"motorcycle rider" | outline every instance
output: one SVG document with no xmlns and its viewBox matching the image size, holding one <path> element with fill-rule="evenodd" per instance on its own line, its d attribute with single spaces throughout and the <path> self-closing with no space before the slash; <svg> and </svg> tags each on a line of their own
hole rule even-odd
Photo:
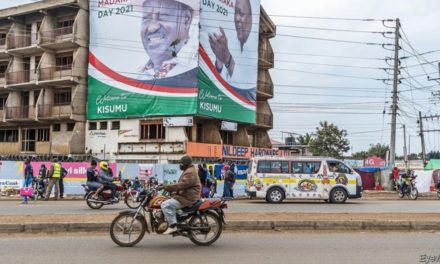
<svg viewBox="0 0 440 264">
<path fill-rule="evenodd" d="M 177 183 L 175 184 L 161 186 L 157 189 L 163 189 L 170 193 L 175 193 L 171 199 L 164 201 L 161 205 L 162 210 L 166 219 L 168 223 L 168 229 L 163 233 L 164 235 L 171 234 L 177 231 L 177 227 L 176 210 L 186 207 L 190 207 L 200 198 L 201 188 L 201 183 L 197 173 L 196 168 L 192 164 L 192 158 L 189 156 L 183 156 L 180 161 L 180 169 L 183 171 Z"/>
<path fill-rule="evenodd" d="M 97 161 L 93 160 L 91 162 L 91 168 L 90 166 L 87 170 L 87 183 L 86 183 L 89 188 L 93 190 L 96 189 L 94 197 L 94 199 L 97 199 L 99 194 L 103 189 L 104 188 L 103 184 L 100 183 L 97 176 L 98 172 L 96 169 L 97 165 Z"/>
<path fill-rule="evenodd" d="M 104 187 L 104 189 L 110 189 L 112 192 L 112 202 L 117 202 L 118 200 L 116 197 L 116 186 L 113 182 L 112 172 L 109 168 L 108 164 L 106 161 L 102 161 L 101 163 L 100 161 L 100 169 L 98 173 L 98 177 L 99 181 Z"/>
</svg>

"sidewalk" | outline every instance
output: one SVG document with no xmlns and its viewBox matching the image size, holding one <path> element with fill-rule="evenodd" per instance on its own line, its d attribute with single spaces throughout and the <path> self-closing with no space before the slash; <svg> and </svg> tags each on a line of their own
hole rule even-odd
<svg viewBox="0 0 440 264">
<path fill-rule="evenodd" d="M 367 190 L 363 192 L 363 196 L 361 199 L 384 200 L 399 200 L 402 198 L 399 198 L 397 192 L 393 191 L 373 191 Z M 434 200 L 439 199 L 436 192 L 431 192 L 427 193 L 420 193 L 418 199 Z M 0 202 L 5 200 L 8 201 L 19 201 L 23 198 L 18 195 L 14 195 L 12 196 L 0 196 Z M 65 199 L 64 197 L 63 200 L 83 200 L 85 196 L 81 195 L 65 195 Z M 234 199 L 241 200 L 245 200 L 250 198 L 247 197 L 238 197 Z"/>
<path fill-rule="evenodd" d="M 227 230 L 247 230 L 251 231 L 272 230 L 276 231 L 285 230 L 306 230 L 353 231 L 436 231 L 440 225 L 440 214 L 406 214 L 360 213 L 353 214 L 349 213 L 339 214 L 327 213 L 226 213 Z M 16 216 L 0 216 L 0 233 L 14 233 L 63 232 L 107 232 L 111 222 L 116 215 L 95 215 L 87 214 L 85 215 L 42 215 L 28 216 L 24 215 Z"/>
</svg>

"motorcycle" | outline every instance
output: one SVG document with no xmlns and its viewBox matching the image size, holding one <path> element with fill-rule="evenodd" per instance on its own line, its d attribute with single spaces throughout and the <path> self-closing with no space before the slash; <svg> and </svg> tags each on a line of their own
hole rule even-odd
<svg viewBox="0 0 440 264">
<path fill-rule="evenodd" d="M 45 197 L 46 188 L 48 185 L 48 179 L 46 178 L 34 178 L 33 183 L 34 195 L 34 199 L 37 200 L 38 200 L 38 198 L 44 199 Z"/>
<path fill-rule="evenodd" d="M 99 209 L 106 205 L 116 204 L 123 200 L 128 205 L 126 201 L 126 196 L 131 195 L 130 184 L 129 180 L 125 180 L 120 184 L 116 184 L 116 194 L 117 200 L 113 200 L 112 192 L 110 189 L 106 189 L 100 192 L 97 197 L 95 197 L 96 189 L 90 188 L 85 184 L 82 184 L 85 192 L 84 198 L 88 206 L 92 209 Z"/>
<path fill-rule="evenodd" d="M 416 200 L 418 197 L 418 190 L 415 185 L 415 178 L 416 180 L 417 176 L 410 176 L 409 179 L 409 184 L 402 185 L 404 184 L 400 183 L 402 184 L 399 184 L 398 192 L 399 198 L 403 198 L 405 195 L 413 200 Z"/>
<path fill-rule="evenodd" d="M 130 247 L 135 245 L 142 240 L 146 232 L 151 233 L 161 234 L 167 230 L 168 224 L 161 209 L 161 203 L 171 198 L 158 193 L 157 187 L 144 190 L 143 198 L 140 205 L 136 211 L 130 210 L 120 212 L 118 216 L 112 221 L 110 228 L 110 235 L 112 240 L 118 245 L 124 247 Z M 177 210 L 178 230 L 171 235 L 176 236 L 181 236 L 189 238 L 195 244 L 201 246 L 208 246 L 215 242 L 220 236 L 226 223 L 223 209 L 227 209 L 227 198 L 214 198 L 212 199 L 198 200 L 193 206 Z"/>
</svg>

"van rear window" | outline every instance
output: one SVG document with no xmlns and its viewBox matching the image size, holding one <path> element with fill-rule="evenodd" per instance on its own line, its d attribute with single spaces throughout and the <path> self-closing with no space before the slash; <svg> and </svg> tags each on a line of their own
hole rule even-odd
<svg viewBox="0 0 440 264">
<path fill-rule="evenodd" d="M 257 173 L 289 173 L 289 165 L 287 161 L 259 161 L 258 164 L 257 169 Z"/>
</svg>

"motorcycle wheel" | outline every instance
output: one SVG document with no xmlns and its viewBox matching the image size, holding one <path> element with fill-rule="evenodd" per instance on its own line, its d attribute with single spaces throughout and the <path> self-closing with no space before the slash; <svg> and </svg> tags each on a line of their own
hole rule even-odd
<svg viewBox="0 0 440 264">
<path fill-rule="evenodd" d="M 410 197 L 412 200 L 416 200 L 418 197 L 418 192 L 417 188 L 413 188 L 410 193 Z"/>
<path fill-rule="evenodd" d="M 141 202 L 140 201 L 136 201 L 136 197 L 132 194 L 127 194 L 125 197 L 124 201 L 128 208 L 129 207 L 131 209 L 136 209 L 140 206 Z"/>
<path fill-rule="evenodd" d="M 104 205 L 103 203 L 95 202 L 94 203 L 92 198 L 95 193 L 95 191 L 93 191 L 89 193 L 86 198 L 86 202 L 89 207 L 89 208 L 94 209 L 99 209 L 103 207 Z"/>
<path fill-rule="evenodd" d="M 223 226 L 222 222 L 220 218 L 217 214 L 208 211 L 192 217 L 189 223 L 190 228 L 191 228 L 189 235 L 190 240 L 195 244 L 199 246 L 208 246 L 215 242 L 220 236 L 223 230 Z M 197 230 L 193 230 L 192 228 L 198 228 L 201 227 L 208 227 L 208 231 Z"/>
<path fill-rule="evenodd" d="M 400 189 L 399 188 L 398 193 L 399 198 L 403 198 L 404 196 L 404 192 Z"/>
<path fill-rule="evenodd" d="M 118 245 L 122 247 L 129 247 L 133 246 L 142 240 L 145 234 L 146 230 L 146 225 L 145 221 L 141 216 L 134 218 L 135 212 L 127 214 L 120 214 L 112 221 L 110 229 L 110 235 L 112 240 Z"/>
<path fill-rule="evenodd" d="M 437 195 L 440 200 L 440 190 L 437 190 Z"/>
</svg>

